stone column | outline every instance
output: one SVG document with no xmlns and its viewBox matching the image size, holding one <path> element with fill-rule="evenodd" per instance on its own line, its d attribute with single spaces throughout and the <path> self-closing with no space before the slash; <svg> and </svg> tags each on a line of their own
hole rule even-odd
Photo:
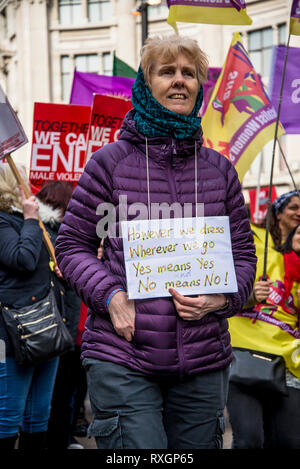
<svg viewBox="0 0 300 469">
<path fill-rule="evenodd" d="M 34 102 L 51 102 L 49 45 L 48 18 L 48 13 L 47 8 L 48 0 L 24 0 L 16 5 L 16 45 L 18 65 L 18 90 L 19 116 L 30 143 L 31 143 Z M 29 143 L 22 151 L 26 152 L 27 164 L 30 158 L 31 144 Z"/>
<path fill-rule="evenodd" d="M 117 19 L 118 26 L 117 31 L 117 43 L 116 54 L 118 58 L 119 58 L 135 69 L 137 69 L 139 61 L 139 56 L 136 45 L 137 41 L 136 34 L 136 18 L 131 15 L 130 11 L 135 8 L 138 2 L 135 0 L 118 0 L 115 4 L 115 15 Z"/>
</svg>

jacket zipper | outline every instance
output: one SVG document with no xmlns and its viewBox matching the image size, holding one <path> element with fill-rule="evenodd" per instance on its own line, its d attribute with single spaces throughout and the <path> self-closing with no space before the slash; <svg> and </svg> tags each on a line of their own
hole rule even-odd
<svg viewBox="0 0 300 469">
<path fill-rule="evenodd" d="M 174 168 L 176 167 L 176 160 L 177 152 L 176 145 L 173 139 L 172 141 L 172 145 L 171 162 L 171 167 Z"/>
<path fill-rule="evenodd" d="M 168 165 L 168 178 L 171 196 L 172 200 L 171 201 L 172 204 L 174 201 L 178 202 L 173 171 L 176 166 L 176 161 L 177 153 L 176 144 L 173 139 L 172 142 L 171 165 L 172 166 Z M 179 362 L 179 371 L 180 377 L 183 377 L 185 373 L 184 370 L 184 354 L 183 349 L 182 336 L 183 330 L 181 320 L 182 319 L 178 318 L 177 323 L 177 335 L 176 333 L 177 346 Z"/>
</svg>

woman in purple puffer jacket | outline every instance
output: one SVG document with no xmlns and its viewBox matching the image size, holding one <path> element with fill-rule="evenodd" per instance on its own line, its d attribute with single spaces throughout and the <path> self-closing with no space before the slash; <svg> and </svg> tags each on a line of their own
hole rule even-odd
<svg viewBox="0 0 300 469">
<path fill-rule="evenodd" d="M 208 61 L 196 41 L 176 35 L 168 38 L 151 38 L 143 48 L 141 64 L 132 91 L 133 109 L 126 115 L 118 142 L 107 145 L 95 153 L 87 164 L 71 199 L 57 239 L 56 254 L 60 269 L 89 309 L 82 347 L 82 356 L 87 372 L 90 400 L 95 418 L 89 429 L 89 436 L 95 436 L 99 449 L 139 448 L 174 449 L 202 449 L 222 447 L 222 434 L 224 430 L 224 409 L 227 397 L 228 369 L 232 356 L 227 318 L 240 311 L 252 290 L 256 266 L 255 250 L 239 181 L 235 170 L 229 161 L 217 152 L 202 146 L 200 110 L 203 94 L 202 84 L 206 77 Z M 204 205 L 204 216 L 229 216 L 233 258 L 239 292 L 184 296 L 172 288 L 170 297 L 135 300 L 128 300 L 122 237 L 118 231 L 105 237 L 103 259 L 97 259 L 97 250 L 108 218 L 105 211 L 112 207 L 116 208 L 116 218 L 124 218 L 124 199 L 129 209 L 135 204 L 149 208 L 154 204 L 192 204 L 195 218 L 197 202 Z"/>
</svg>

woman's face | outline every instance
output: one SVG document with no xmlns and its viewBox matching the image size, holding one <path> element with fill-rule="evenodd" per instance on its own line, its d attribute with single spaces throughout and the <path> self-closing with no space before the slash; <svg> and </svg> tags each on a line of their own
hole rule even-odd
<svg viewBox="0 0 300 469">
<path fill-rule="evenodd" d="M 283 210 L 282 212 L 277 215 L 277 218 L 279 222 L 279 225 L 284 229 L 289 231 L 299 224 L 300 222 L 300 198 L 296 196 L 293 196 L 287 205 Z"/>
<path fill-rule="evenodd" d="M 300 227 L 299 225 L 295 232 L 293 236 L 292 243 L 292 248 L 299 256 L 300 254 Z"/>
<path fill-rule="evenodd" d="M 156 61 L 150 76 L 150 86 L 153 97 L 163 106 L 173 112 L 187 116 L 191 114 L 195 104 L 199 89 L 199 84 L 196 75 L 196 67 L 185 54 L 179 54 L 174 62 L 168 63 L 163 63 L 159 60 Z"/>
</svg>

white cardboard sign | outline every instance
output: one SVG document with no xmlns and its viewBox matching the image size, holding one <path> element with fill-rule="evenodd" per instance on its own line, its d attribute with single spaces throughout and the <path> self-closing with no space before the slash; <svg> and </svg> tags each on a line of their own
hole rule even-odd
<svg viewBox="0 0 300 469">
<path fill-rule="evenodd" d="M 184 295 L 223 293 L 238 292 L 232 252 L 229 220 L 227 216 L 207 217 L 153 220 L 137 220 L 121 222 L 127 282 L 127 290 L 129 299 L 140 299 L 170 296 L 169 288 L 173 288 Z"/>
<path fill-rule="evenodd" d="M 16 114 L 12 108 L 4 92 L 0 85 L 0 160 L 10 153 L 16 150 L 23 145 L 28 141 L 23 128 Z"/>
</svg>

